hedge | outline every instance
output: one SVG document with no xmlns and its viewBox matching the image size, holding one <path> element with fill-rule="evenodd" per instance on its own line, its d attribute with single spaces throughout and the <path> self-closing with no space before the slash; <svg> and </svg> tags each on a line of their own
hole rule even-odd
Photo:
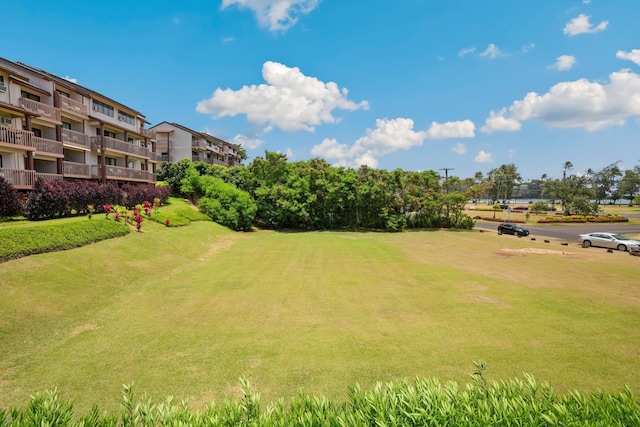
<svg viewBox="0 0 640 427">
<path fill-rule="evenodd" d="M 76 248 L 99 241 L 128 234 L 130 231 L 129 226 L 123 223 L 101 219 L 88 220 L 68 223 L 26 227 L 12 227 L 0 229 L 0 262 L 29 255 Z"/>
</svg>

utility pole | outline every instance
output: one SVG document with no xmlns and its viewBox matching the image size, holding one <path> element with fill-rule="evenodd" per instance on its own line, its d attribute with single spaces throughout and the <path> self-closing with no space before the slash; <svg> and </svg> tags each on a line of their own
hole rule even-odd
<svg viewBox="0 0 640 427">
<path fill-rule="evenodd" d="M 446 168 L 441 168 L 438 170 L 444 170 L 445 172 L 445 182 L 447 181 L 448 177 L 448 171 L 450 170 L 454 170 L 454 168 L 448 168 L 444 167 Z M 445 188 L 445 193 L 449 194 L 448 193 L 448 188 Z"/>
</svg>

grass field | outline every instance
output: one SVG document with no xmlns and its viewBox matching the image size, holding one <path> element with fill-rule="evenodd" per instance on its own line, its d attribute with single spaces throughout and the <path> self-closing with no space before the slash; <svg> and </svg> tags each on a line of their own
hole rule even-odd
<svg viewBox="0 0 640 427">
<path fill-rule="evenodd" d="M 30 393 L 57 386 L 63 397 L 75 399 L 77 410 L 84 412 L 95 403 L 106 409 L 117 408 L 121 386 L 135 381 L 135 389 L 159 400 L 169 395 L 190 399 L 193 408 L 238 394 L 239 376 L 245 376 L 266 402 L 295 395 L 298 389 L 338 400 L 346 399 L 348 386 L 359 382 L 364 388 L 383 381 L 418 375 L 466 382 L 477 358 L 488 361 L 488 379 L 509 379 L 528 371 L 563 392 L 572 389 L 617 391 L 627 384 L 640 393 L 640 280 L 640 258 L 617 252 L 541 243 L 488 232 L 417 231 L 392 234 L 347 232 L 280 233 L 276 232 L 233 233 L 211 222 L 195 222 L 186 227 L 171 228 L 145 221 L 142 232 L 68 251 L 32 256 L 0 264 L 0 407 L 25 404 Z"/>
</svg>

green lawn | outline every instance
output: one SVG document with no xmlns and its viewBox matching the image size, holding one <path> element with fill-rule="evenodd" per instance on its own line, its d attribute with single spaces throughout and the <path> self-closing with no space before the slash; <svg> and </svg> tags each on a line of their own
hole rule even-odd
<svg viewBox="0 0 640 427">
<path fill-rule="evenodd" d="M 0 407 L 25 404 L 30 393 L 57 386 L 65 397 L 75 399 L 77 412 L 86 412 L 95 402 L 108 409 L 116 409 L 122 384 L 135 383 L 135 389 L 159 400 L 169 395 L 189 399 L 196 408 L 210 401 L 237 396 L 240 376 L 247 377 L 266 402 L 295 395 L 299 388 L 337 400 L 346 399 L 349 384 L 370 387 L 376 382 L 418 375 L 467 382 L 475 359 L 486 359 L 489 379 L 513 378 L 529 371 L 562 392 L 570 389 L 618 391 L 626 384 L 640 392 L 640 339 L 639 258 L 622 253 L 537 242 L 486 232 L 417 231 L 392 234 L 345 232 L 282 233 L 276 232 L 233 233 L 211 222 L 195 222 L 186 227 L 169 228 L 147 220 L 142 231 L 73 250 L 27 257 L 0 264 Z"/>
</svg>

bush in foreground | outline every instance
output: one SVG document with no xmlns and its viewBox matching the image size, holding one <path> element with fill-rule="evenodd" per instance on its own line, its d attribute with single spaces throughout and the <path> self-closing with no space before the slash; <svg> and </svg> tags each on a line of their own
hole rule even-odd
<svg viewBox="0 0 640 427">
<path fill-rule="evenodd" d="M 18 214 L 21 210 L 21 208 L 18 191 L 14 188 L 12 184 L 6 181 L 4 177 L 0 177 L 0 217 L 7 217 L 12 216 Z"/>
<path fill-rule="evenodd" d="M 210 403 L 204 410 L 191 410 L 185 400 L 177 404 L 171 397 L 158 404 L 145 398 L 136 399 L 131 386 L 123 387 L 120 413 L 103 412 L 96 406 L 89 414 L 77 416 L 73 412 L 73 403 L 61 399 L 56 390 L 37 393 L 30 398 L 27 407 L 0 411 L 0 426 L 29 426 L 33 425 L 66 426 L 317 426 L 571 426 L 640 426 L 640 406 L 628 387 L 619 393 L 596 392 L 588 395 L 575 391 L 563 396 L 557 395 L 546 383 L 539 383 L 530 374 L 521 379 L 488 383 L 479 375 L 474 383 L 462 386 L 455 382 L 440 383 L 437 379 L 419 379 L 385 383 L 378 383 L 374 389 L 364 391 L 358 385 L 349 388 L 349 402 L 335 403 L 321 396 L 311 396 L 303 392 L 287 404 L 281 400 L 261 409 L 260 395 L 252 391 L 248 382 L 241 379 L 242 398 Z"/>
<path fill-rule="evenodd" d="M 99 241 L 128 234 L 130 230 L 126 224 L 105 220 L 93 220 L 29 227 L 12 227 L 0 230 L 0 262 L 29 255 L 75 248 Z"/>
</svg>

